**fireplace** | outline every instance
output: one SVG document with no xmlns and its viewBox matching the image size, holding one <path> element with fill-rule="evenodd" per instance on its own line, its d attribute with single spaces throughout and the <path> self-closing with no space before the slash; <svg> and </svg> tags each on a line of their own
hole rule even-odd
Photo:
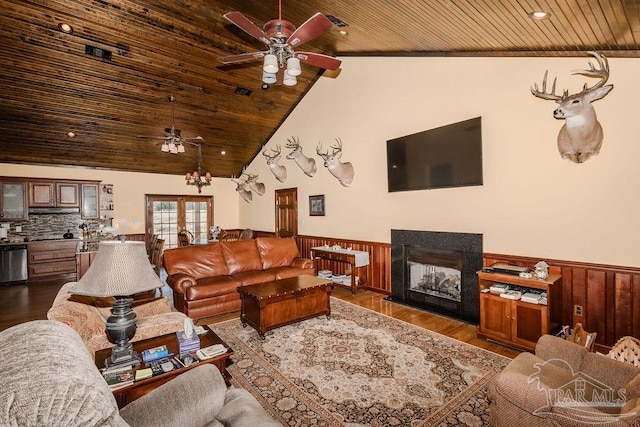
<svg viewBox="0 0 640 427">
<path fill-rule="evenodd" d="M 398 230 L 392 230 L 391 246 L 392 268 L 391 274 L 392 290 L 390 300 L 435 312 L 477 324 L 479 313 L 478 280 L 475 273 L 482 268 L 482 235 L 478 234 Z"/>
</svg>

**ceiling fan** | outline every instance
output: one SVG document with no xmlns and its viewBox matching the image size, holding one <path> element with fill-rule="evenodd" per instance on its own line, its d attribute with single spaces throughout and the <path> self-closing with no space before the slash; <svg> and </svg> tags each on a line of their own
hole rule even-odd
<svg viewBox="0 0 640 427">
<path fill-rule="evenodd" d="M 296 76 L 301 75 L 300 61 L 323 69 L 335 70 L 339 68 L 341 61 L 331 56 L 308 52 L 295 52 L 293 49 L 319 36 L 331 28 L 333 24 L 326 16 L 319 12 L 314 15 L 297 28 L 290 22 L 282 19 L 281 0 L 279 0 L 279 17 L 264 24 L 262 30 L 240 12 L 230 12 L 223 15 L 226 19 L 253 37 L 261 41 L 267 46 L 269 50 L 228 56 L 218 58 L 223 64 L 234 64 L 264 58 L 263 75 L 263 82 L 267 84 L 277 83 L 292 86 L 297 83 Z"/>
<path fill-rule="evenodd" d="M 164 131 L 165 136 L 154 136 L 138 135 L 137 138 L 147 138 L 165 140 L 160 150 L 163 152 L 168 152 L 173 154 L 184 153 L 185 149 L 184 144 L 198 145 L 195 141 L 201 142 L 205 140 L 200 136 L 189 138 L 182 138 L 180 134 L 181 133 L 180 129 L 176 129 L 174 125 L 174 105 L 177 99 L 172 95 L 167 98 L 172 105 L 172 120 L 170 128 L 165 128 Z"/>
</svg>

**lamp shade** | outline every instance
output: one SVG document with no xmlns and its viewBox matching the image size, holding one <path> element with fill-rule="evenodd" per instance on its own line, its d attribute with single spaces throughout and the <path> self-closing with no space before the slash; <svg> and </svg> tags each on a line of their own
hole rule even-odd
<svg viewBox="0 0 640 427">
<path fill-rule="evenodd" d="M 264 60 L 263 70 L 267 72 L 268 73 L 277 73 L 278 69 L 278 61 L 276 56 L 272 54 L 269 54 L 265 55 Z"/>
<path fill-rule="evenodd" d="M 144 242 L 132 241 L 104 241 L 99 243 L 98 251 L 94 260 L 87 271 L 71 290 L 71 293 L 96 297 L 121 296 L 127 296 L 159 288 L 164 285 L 154 271 L 149 261 Z"/>
<path fill-rule="evenodd" d="M 297 83 L 297 79 L 295 76 L 291 75 L 288 73 L 284 73 L 283 82 L 284 85 L 287 86 L 295 86 Z"/>
<path fill-rule="evenodd" d="M 262 81 L 267 84 L 272 84 L 276 82 L 276 74 L 274 73 L 269 73 L 265 71 L 263 71 L 263 74 Z"/>
<path fill-rule="evenodd" d="M 287 68 L 286 70 L 289 75 L 293 76 L 297 76 L 301 74 L 301 70 L 300 61 L 298 58 L 292 57 L 287 60 Z"/>
</svg>

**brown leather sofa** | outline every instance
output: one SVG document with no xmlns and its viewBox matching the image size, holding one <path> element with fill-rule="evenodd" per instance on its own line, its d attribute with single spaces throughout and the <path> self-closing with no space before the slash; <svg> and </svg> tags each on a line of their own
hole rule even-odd
<svg viewBox="0 0 640 427">
<path fill-rule="evenodd" d="M 193 319 L 239 310 L 241 305 L 237 287 L 307 274 L 312 275 L 316 273 L 312 260 L 300 257 L 298 248 L 293 238 L 260 237 L 255 239 L 234 241 L 225 241 L 202 245 L 194 245 L 164 250 L 164 267 L 168 275 L 167 283 L 173 290 L 174 307 Z"/>
</svg>

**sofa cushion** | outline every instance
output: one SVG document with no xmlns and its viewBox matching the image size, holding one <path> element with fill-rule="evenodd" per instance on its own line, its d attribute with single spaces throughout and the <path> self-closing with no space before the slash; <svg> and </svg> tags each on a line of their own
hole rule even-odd
<svg viewBox="0 0 640 427">
<path fill-rule="evenodd" d="M 247 271 L 262 270 L 262 264 L 256 244 L 256 240 L 250 239 L 249 240 L 229 241 L 219 242 L 226 261 L 228 272 L 227 274 L 232 275 L 242 272 Z"/>
<path fill-rule="evenodd" d="M 196 285 L 185 288 L 185 295 L 188 300 L 192 300 L 209 298 L 236 292 L 237 287 L 241 286 L 241 282 L 229 276 L 218 276 L 214 277 L 209 277 L 198 280 Z"/>
<path fill-rule="evenodd" d="M 262 268 L 265 269 L 285 266 L 289 266 L 294 259 L 299 256 L 299 251 L 296 242 L 294 238 L 262 237 L 258 237 L 256 242 L 262 263 Z"/>
<path fill-rule="evenodd" d="M 183 273 L 191 276 L 197 280 L 201 278 L 215 276 L 223 276 L 229 274 L 225 260 L 221 248 L 221 244 L 217 242 L 204 245 L 193 245 L 170 249 L 165 250 L 163 256 L 164 267 L 168 275 L 173 275 L 179 273 Z"/>
<path fill-rule="evenodd" d="M 242 283 L 242 286 L 244 286 L 267 282 L 275 280 L 276 276 L 273 272 L 269 271 L 258 270 L 256 271 L 248 271 L 234 274 L 232 277 Z"/>
<path fill-rule="evenodd" d="M 300 276 L 303 275 L 314 275 L 314 270 L 312 269 L 289 267 L 277 267 L 266 270 L 274 274 L 277 280 L 282 279 Z"/>
</svg>

